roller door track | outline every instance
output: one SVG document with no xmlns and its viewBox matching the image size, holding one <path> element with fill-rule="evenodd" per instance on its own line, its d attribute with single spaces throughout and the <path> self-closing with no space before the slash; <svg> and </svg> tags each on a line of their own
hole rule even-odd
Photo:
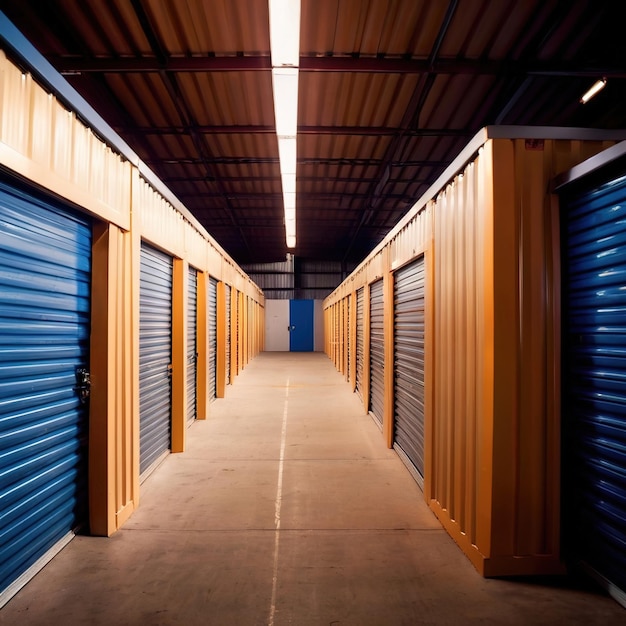
<svg viewBox="0 0 626 626">
<path fill-rule="evenodd" d="M 624 228 L 626 217 L 626 181 L 621 179 L 575 195 L 568 200 L 564 237 L 566 253 L 564 288 L 565 315 L 564 324 L 564 410 L 563 414 L 565 511 L 563 521 L 569 555 L 583 562 L 602 578 L 616 598 L 626 606 L 626 328 L 624 312 L 626 308 L 626 234 Z"/>
<path fill-rule="evenodd" d="M 197 338 L 196 334 L 197 328 L 197 271 L 193 268 L 189 268 L 188 275 L 188 306 L 187 329 L 187 419 L 190 424 L 196 419 L 197 413 L 196 393 L 197 381 Z"/>
<path fill-rule="evenodd" d="M 172 257 L 142 243 L 141 254 L 140 287 L 140 473 L 144 477 L 170 448 L 171 436 L 171 383 L 172 303 Z"/>
<path fill-rule="evenodd" d="M 394 447 L 406 463 L 408 461 L 419 474 L 418 481 L 423 485 L 424 465 L 424 283 L 424 263 L 423 258 L 397 271 L 394 277 Z"/>
<path fill-rule="evenodd" d="M 89 360 L 91 256 L 91 223 L 60 205 L 0 181 L 0 607 L 73 536 L 73 531 L 87 520 L 87 455 L 88 401 L 81 402 L 77 385 L 77 371 L 87 371 Z"/>
<path fill-rule="evenodd" d="M 370 411 L 379 425 L 382 426 L 384 403 L 384 316 L 383 293 L 383 280 L 371 284 L 370 295 L 370 406 Z"/>
</svg>

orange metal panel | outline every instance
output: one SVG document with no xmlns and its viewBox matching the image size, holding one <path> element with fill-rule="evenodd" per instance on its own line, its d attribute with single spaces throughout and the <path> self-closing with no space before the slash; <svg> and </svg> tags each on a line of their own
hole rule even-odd
<svg viewBox="0 0 626 626">
<path fill-rule="evenodd" d="M 185 448 L 187 425 L 186 409 L 187 390 L 186 386 L 187 372 L 186 337 L 187 326 L 186 322 L 187 282 L 188 264 L 183 260 L 174 258 L 173 263 L 172 298 L 172 371 L 171 382 L 172 386 L 171 447 L 172 452 L 183 452 Z"/>
</svg>

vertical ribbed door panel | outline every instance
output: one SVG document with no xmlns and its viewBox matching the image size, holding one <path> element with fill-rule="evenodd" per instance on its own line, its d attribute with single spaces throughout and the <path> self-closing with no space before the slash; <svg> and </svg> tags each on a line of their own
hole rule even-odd
<svg viewBox="0 0 626 626">
<path fill-rule="evenodd" d="M 394 298 L 394 447 L 400 449 L 403 460 L 408 460 L 418 471 L 423 478 L 424 472 L 424 324 L 425 316 L 424 303 L 424 262 L 422 258 L 402 268 L 395 273 Z"/>
<path fill-rule="evenodd" d="M 173 263 L 171 257 L 143 243 L 141 249 L 140 288 L 140 365 L 139 369 L 140 383 L 140 475 L 148 470 L 170 449 L 171 433 L 171 372 L 172 316 L 172 275 Z"/>
<path fill-rule="evenodd" d="M 81 403 L 77 393 L 76 370 L 89 368 L 91 257 L 91 225 L 86 219 L 67 210 L 63 205 L 0 182 L 0 607 L 35 571 L 37 561 L 71 535 L 72 530 L 86 521 L 86 468 L 88 403 Z"/>
<path fill-rule="evenodd" d="M 382 425 L 384 406 L 384 315 L 383 292 L 383 279 L 372 283 L 370 291 L 370 411 L 378 423 Z"/>
<path fill-rule="evenodd" d="M 231 362 L 231 289 L 229 285 L 225 285 L 226 322 L 225 352 L 226 372 L 226 385 L 230 384 Z"/>
<path fill-rule="evenodd" d="M 626 180 L 622 178 L 575 195 L 568 199 L 564 233 L 565 262 L 564 283 L 564 394 L 563 421 L 564 449 L 563 482 L 565 501 L 564 529 L 570 554 L 585 563 L 611 583 L 626 593 L 626 270 Z"/>
<path fill-rule="evenodd" d="M 364 288 L 360 288 L 357 292 L 356 328 L 356 391 L 361 399 L 363 400 L 363 370 L 364 348 Z"/>
<path fill-rule="evenodd" d="M 217 341 L 217 280 L 209 278 L 208 303 L 209 331 L 208 335 L 209 343 L 208 365 L 209 381 L 209 401 L 216 399 L 216 385 Z"/>
<path fill-rule="evenodd" d="M 351 325 L 353 322 L 350 318 L 350 295 L 346 299 L 346 327 L 347 331 L 346 342 L 347 349 L 346 360 L 346 380 L 347 378 L 349 381 L 352 354 L 353 347 L 351 344 Z"/>
<path fill-rule="evenodd" d="M 196 419 L 197 409 L 196 397 L 197 377 L 197 272 L 194 268 L 190 267 L 188 273 L 188 306 L 187 329 L 187 419 L 190 424 Z"/>
</svg>

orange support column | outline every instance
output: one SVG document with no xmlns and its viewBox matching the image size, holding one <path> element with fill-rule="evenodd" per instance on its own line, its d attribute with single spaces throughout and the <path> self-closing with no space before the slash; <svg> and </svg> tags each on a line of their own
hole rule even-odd
<svg viewBox="0 0 626 626">
<path fill-rule="evenodd" d="M 173 265 L 172 305 L 172 413 L 171 436 L 171 452 L 181 452 L 185 450 L 186 424 L 186 398 L 187 394 L 186 383 L 187 366 L 186 351 L 186 326 L 187 278 L 188 266 L 186 261 L 175 258 Z"/>
<path fill-rule="evenodd" d="M 93 230 L 92 267 L 93 272 L 90 356 L 91 382 L 89 444 L 89 516 L 90 530 L 93 535 L 110 536 L 121 526 L 136 508 L 139 488 L 135 475 L 135 443 L 138 439 L 133 412 L 132 394 L 134 362 L 133 355 L 138 344 L 134 340 L 132 278 L 133 270 L 131 236 L 112 225 L 96 223 Z"/>
</svg>

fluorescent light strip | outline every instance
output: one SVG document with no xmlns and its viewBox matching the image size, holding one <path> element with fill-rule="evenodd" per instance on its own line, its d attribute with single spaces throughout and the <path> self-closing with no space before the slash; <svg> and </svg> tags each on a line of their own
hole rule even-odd
<svg viewBox="0 0 626 626">
<path fill-rule="evenodd" d="M 296 187 L 298 84 L 300 18 L 300 0 L 269 0 L 269 13 L 273 95 L 282 189 L 283 193 L 284 215 L 287 248 L 294 248 L 296 244 Z"/>
<path fill-rule="evenodd" d="M 593 97 L 606 86 L 606 81 L 605 77 L 595 82 L 589 90 L 581 97 L 580 102 L 583 104 L 587 103 Z"/>
</svg>

